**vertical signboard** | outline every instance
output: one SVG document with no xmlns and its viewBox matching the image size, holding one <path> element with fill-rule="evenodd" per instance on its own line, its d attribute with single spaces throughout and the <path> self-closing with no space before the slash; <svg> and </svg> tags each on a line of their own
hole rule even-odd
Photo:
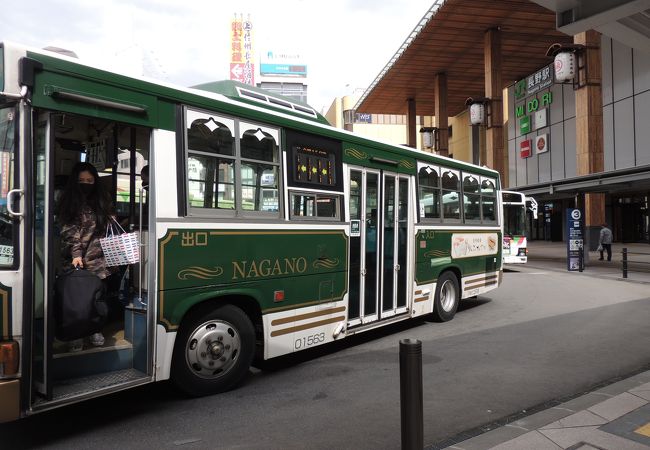
<svg viewBox="0 0 650 450">
<path fill-rule="evenodd" d="M 583 215 L 581 210 L 576 208 L 567 208 L 567 240 L 567 271 L 582 271 L 584 262 L 582 256 L 584 246 L 583 233 Z"/>
<path fill-rule="evenodd" d="M 245 22 L 241 14 L 238 18 L 236 14 L 231 23 L 231 50 L 230 73 L 230 79 L 238 81 L 250 85 L 254 85 L 254 76 L 255 72 L 253 58 L 254 58 L 253 47 L 253 29 L 250 14 Z"/>
</svg>

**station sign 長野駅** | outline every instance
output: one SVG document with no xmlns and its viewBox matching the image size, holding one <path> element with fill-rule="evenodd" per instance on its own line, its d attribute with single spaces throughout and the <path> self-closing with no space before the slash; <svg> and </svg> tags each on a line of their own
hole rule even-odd
<svg viewBox="0 0 650 450">
<path fill-rule="evenodd" d="M 553 102 L 553 96 L 550 88 L 554 82 L 552 64 L 544 67 L 525 78 L 518 81 L 514 86 L 515 108 L 515 115 L 519 129 L 519 134 L 523 136 L 534 131 L 548 126 L 548 117 L 549 109 Z"/>
</svg>

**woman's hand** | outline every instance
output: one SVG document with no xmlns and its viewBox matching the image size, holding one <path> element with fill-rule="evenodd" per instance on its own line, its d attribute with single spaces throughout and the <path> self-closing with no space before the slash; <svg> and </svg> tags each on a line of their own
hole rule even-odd
<svg viewBox="0 0 650 450">
<path fill-rule="evenodd" d="M 72 266 L 82 268 L 85 266 L 83 266 L 82 257 L 77 257 L 72 259 Z"/>
</svg>

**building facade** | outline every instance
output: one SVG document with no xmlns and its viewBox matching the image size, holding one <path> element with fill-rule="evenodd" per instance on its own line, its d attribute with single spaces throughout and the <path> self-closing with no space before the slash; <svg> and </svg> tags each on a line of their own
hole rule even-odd
<svg viewBox="0 0 650 450">
<path fill-rule="evenodd" d="M 531 221 L 530 237 L 534 239 L 563 240 L 566 233 L 565 208 L 580 206 L 582 196 L 592 194 L 601 196 L 604 210 L 604 219 L 613 229 L 615 242 L 650 242 L 650 217 L 648 212 L 650 193 L 650 83 L 650 53 L 629 47 L 605 35 L 598 35 L 598 58 L 600 62 L 600 82 L 593 83 L 600 92 L 601 103 L 590 120 L 602 121 L 602 136 L 592 136 L 588 150 L 594 158 L 599 158 L 598 151 L 602 147 L 602 169 L 586 173 L 580 171 L 577 138 L 583 127 L 577 117 L 580 107 L 576 108 L 576 95 L 587 86 L 577 86 L 574 82 L 558 83 L 553 77 L 553 66 L 544 67 L 507 89 L 507 110 L 508 176 L 511 188 L 523 191 L 537 198 L 543 213 L 537 221 Z M 551 75 L 551 83 L 528 94 L 526 89 L 540 72 Z M 596 238 L 592 232 L 592 244 Z"/>
</svg>

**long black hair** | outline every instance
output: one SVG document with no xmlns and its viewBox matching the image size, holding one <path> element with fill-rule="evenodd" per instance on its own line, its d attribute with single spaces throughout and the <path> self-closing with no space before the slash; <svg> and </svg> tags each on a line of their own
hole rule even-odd
<svg viewBox="0 0 650 450">
<path fill-rule="evenodd" d="M 98 171 L 91 163 L 81 162 L 75 165 L 70 174 L 64 191 L 61 196 L 57 210 L 59 221 L 63 224 L 71 224 L 77 221 L 84 206 L 88 206 L 94 213 L 96 217 L 96 229 L 101 230 L 105 229 L 108 223 L 110 216 L 114 214 L 113 205 L 109 194 L 100 181 Z M 88 193 L 84 194 L 79 186 L 78 178 L 81 172 L 89 172 L 93 177 L 95 181 Z"/>
</svg>

